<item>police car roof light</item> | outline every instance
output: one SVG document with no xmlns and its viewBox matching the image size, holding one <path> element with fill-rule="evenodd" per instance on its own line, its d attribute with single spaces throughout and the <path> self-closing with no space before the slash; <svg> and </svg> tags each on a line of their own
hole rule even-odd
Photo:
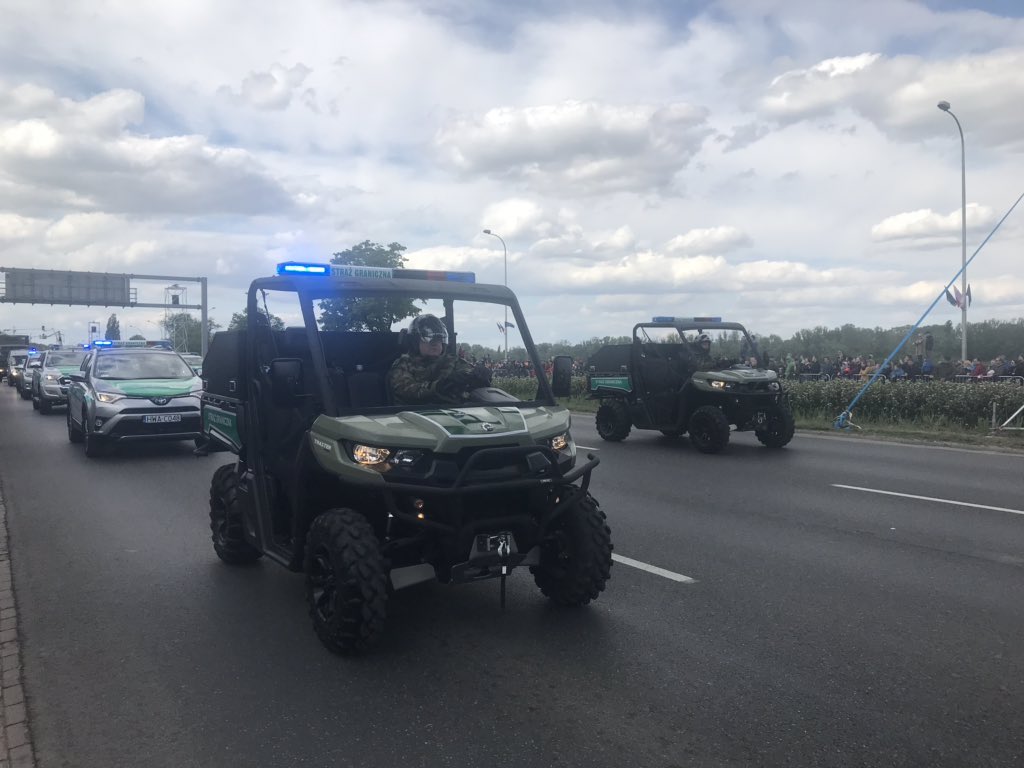
<svg viewBox="0 0 1024 768">
<path fill-rule="evenodd" d="M 92 342 L 94 347 L 108 347 L 113 345 L 113 341 L 104 339 L 102 340 L 95 340 Z"/>
</svg>

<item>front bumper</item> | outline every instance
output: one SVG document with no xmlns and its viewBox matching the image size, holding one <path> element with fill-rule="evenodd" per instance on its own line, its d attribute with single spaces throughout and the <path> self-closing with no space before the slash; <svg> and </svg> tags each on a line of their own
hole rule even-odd
<svg viewBox="0 0 1024 768">
<path fill-rule="evenodd" d="M 128 399 L 110 404 L 97 403 L 93 417 L 94 433 L 109 441 L 169 441 L 195 439 L 202 436 L 198 397 L 174 398 L 167 406 L 157 406 L 146 400 Z"/>
</svg>

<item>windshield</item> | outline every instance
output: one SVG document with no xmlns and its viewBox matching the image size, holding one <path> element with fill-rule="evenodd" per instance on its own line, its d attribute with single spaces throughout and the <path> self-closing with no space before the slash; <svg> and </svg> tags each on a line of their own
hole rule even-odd
<svg viewBox="0 0 1024 768">
<path fill-rule="evenodd" d="M 25 361 L 28 355 L 12 355 L 13 365 L 17 366 L 21 366 Z"/>
<path fill-rule="evenodd" d="M 194 377 L 194 373 L 179 356 L 170 353 L 152 352 L 126 352 L 122 353 L 106 353 L 99 355 L 95 365 L 95 374 L 97 378 L 107 380 L 166 379 L 186 379 Z"/>
<path fill-rule="evenodd" d="M 256 293 L 260 319 L 256 329 L 256 363 L 267 369 L 274 358 L 312 360 L 302 309 L 303 301 L 314 318 L 331 391 L 339 411 L 398 406 L 449 407 L 460 404 L 509 404 L 544 401 L 550 396 L 544 381 L 548 377 L 549 359 L 540 357 L 524 332 L 522 316 L 514 302 L 507 305 L 485 291 L 475 294 L 453 291 L 451 296 L 440 298 L 435 295 L 444 290 L 433 285 L 419 295 L 391 293 L 368 296 L 330 296 L 328 292 L 309 294 L 270 289 Z M 408 332 L 414 318 L 426 318 L 424 327 Z M 306 389 L 316 388 L 310 375 L 306 374 Z M 437 338 L 436 347 L 419 342 L 428 338 Z M 304 365 L 304 372 L 315 368 Z"/>
<path fill-rule="evenodd" d="M 79 366 L 84 359 L 86 353 L 85 350 L 69 350 L 71 351 L 49 352 L 45 361 L 47 366 Z"/>
</svg>

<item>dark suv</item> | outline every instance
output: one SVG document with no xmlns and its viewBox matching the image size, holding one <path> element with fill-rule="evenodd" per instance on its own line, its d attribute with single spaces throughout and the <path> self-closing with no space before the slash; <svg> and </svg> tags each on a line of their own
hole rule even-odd
<svg viewBox="0 0 1024 768">
<path fill-rule="evenodd" d="M 212 446 L 234 451 L 238 459 L 215 471 L 210 492 L 210 522 L 215 552 L 226 564 L 244 564 L 265 556 L 306 576 L 306 598 L 314 629 L 325 646 L 336 653 L 356 653 L 370 647 L 383 631 L 389 592 L 434 579 L 447 584 L 499 578 L 503 602 L 506 577 L 518 567 L 528 566 L 540 591 L 558 605 L 583 605 L 598 597 L 610 575 L 612 544 L 606 518 L 587 488 L 598 459 L 592 455 L 578 465 L 568 410 L 557 403 L 554 395 L 570 393 L 571 358 L 557 358 L 550 385 L 514 294 L 504 286 L 475 284 L 472 274 L 332 265 L 284 264 L 278 276 L 258 279 L 249 287 L 246 330 L 217 333 L 204 360 L 203 424 Z M 386 382 L 391 363 L 417 344 L 399 329 L 422 307 L 442 320 L 451 342 L 443 354 L 455 354 L 457 335 L 510 313 L 537 375 L 535 392 L 523 400 L 495 387 L 477 387 L 458 404 L 395 405 Z M 275 331 L 265 322 L 267 299 L 292 302 L 305 325 Z"/>
<path fill-rule="evenodd" d="M 727 446 L 733 425 L 737 431 L 754 431 L 760 443 L 776 449 L 788 444 L 794 435 L 794 419 L 778 375 L 767 367 L 767 358 L 741 324 L 714 318 L 655 317 L 652 321 L 634 326 L 632 343 L 604 346 L 588 360 L 589 397 L 600 401 L 596 417 L 596 429 L 604 440 L 621 441 L 629 435 L 631 428 L 659 430 L 667 436 L 676 437 L 688 432 L 693 445 L 701 452 L 718 453 Z M 712 334 L 719 349 L 711 350 Z M 703 340 L 708 350 L 699 348 Z"/>
</svg>

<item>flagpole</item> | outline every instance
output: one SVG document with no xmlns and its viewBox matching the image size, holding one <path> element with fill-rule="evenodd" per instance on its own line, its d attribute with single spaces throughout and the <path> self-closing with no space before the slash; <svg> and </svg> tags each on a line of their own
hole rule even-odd
<svg viewBox="0 0 1024 768">
<path fill-rule="evenodd" d="M 503 247 L 504 259 L 504 284 L 506 288 L 508 287 L 507 262 L 507 248 L 505 242 L 501 236 L 488 229 L 484 229 L 482 233 L 495 237 L 501 241 Z M 504 324 L 502 329 L 505 339 L 505 344 L 504 359 L 507 364 L 508 358 L 508 340 L 507 336 L 508 320 L 508 306 L 505 304 L 504 319 Z"/>
<path fill-rule="evenodd" d="M 962 340 L 961 360 L 965 365 L 967 361 L 967 279 L 966 270 L 967 266 L 966 247 L 966 180 L 965 147 L 964 137 L 961 125 L 957 117 L 951 110 L 950 104 L 946 101 L 940 101 L 937 106 L 941 110 L 949 114 L 956 122 L 961 142 L 962 180 L 962 248 L 961 293 L 960 303 L 962 312 Z"/>
</svg>

